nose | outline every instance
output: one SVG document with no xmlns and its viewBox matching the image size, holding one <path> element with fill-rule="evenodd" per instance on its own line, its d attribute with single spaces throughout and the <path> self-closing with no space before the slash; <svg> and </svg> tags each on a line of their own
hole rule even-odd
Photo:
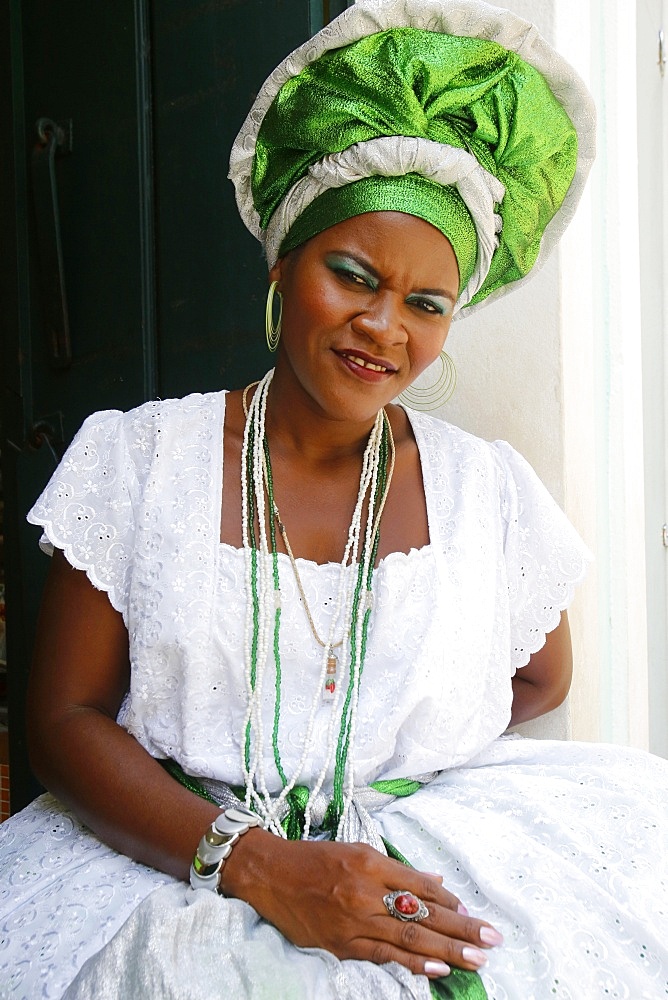
<svg viewBox="0 0 668 1000">
<path fill-rule="evenodd" d="M 403 323 L 403 300 L 389 290 L 376 292 L 366 304 L 363 309 L 355 316 L 352 322 L 352 327 L 354 331 L 366 336 L 378 344 L 390 344 L 404 343 L 407 339 L 407 333 Z"/>
</svg>

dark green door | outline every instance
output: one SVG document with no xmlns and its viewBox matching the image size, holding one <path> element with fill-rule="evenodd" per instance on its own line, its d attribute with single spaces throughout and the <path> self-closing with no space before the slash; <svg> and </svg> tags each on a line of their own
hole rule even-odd
<svg viewBox="0 0 668 1000">
<path fill-rule="evenodd" d="M 241 385 L 264 372 L 271 362 L 262 341 L 266 272 L 258 246 L 238 221 L 231 184 L 226 179 L 229 148 L 261 81 L 284 55 L 347 5 L 345 0 L 189 0 L 117 0 L 95 4 L 87 0 L 10 0 L 0 11 L 0 126 L 4 140 L 0 157 L 0 321 L 2 333 L 2 437 L 12 809 L 21 808 L 37 791 L 27 764 L 23 718 L 26 680 L 39 598 L 48 561 L 36 551 L 37 529 L 25 525 L 24 517 L 83 418 L 95 409 L 132 407 L 146 399 Z"/>
</svg>

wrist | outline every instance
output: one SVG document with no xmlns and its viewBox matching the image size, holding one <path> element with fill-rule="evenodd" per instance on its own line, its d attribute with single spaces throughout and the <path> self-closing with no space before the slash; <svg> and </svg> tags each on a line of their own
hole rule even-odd
<svg viewBox="0 0 668 1000">
<path fill-rule="evenodd" d="M 244 900 L 260 911 L 262 907 L 261 900 L 264 892 L 271 890 L 272 885 L 278 876 L 273 873 L 273 867 L 284 843 L 280 838 L 258 826 L 251 829 L 240 839 L 221 873 L 220 891 L 224 895 Z"/>
<path fill-rule="evenodd" d="M 249 831 L 260 824 L 260 818 L 240 803 L 239 805 L 226 808 L 216 817 L 200 839 L 190 867 L 190 889 L 188 898 L 191 902 L 195 893 L 205 890 L 222 893 L 222 874 L 227 862 L 238 843 Z"/>
</svg>

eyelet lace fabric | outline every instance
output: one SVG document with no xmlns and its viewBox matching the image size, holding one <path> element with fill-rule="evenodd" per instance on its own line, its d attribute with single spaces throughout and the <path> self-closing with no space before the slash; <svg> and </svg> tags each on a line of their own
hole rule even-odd
<svg viewBox="0 0 668 1000">
<path fill-rule="evenodd" d="M 439 770 L 439 777 L 413 795 L 372 814 L 381 832 L 421 869 L 440 872 L 472 913 L 494 923 L 506 937 L 481 974 L 491 1000 L 618 997 L 653 1000 L 667 992 L 666 762 L 628 749 L 502 737 L 510 715 L 512 677 L 556 625 L 585 569 L 589 553 L 529 466 L 504 442 L 489 444 L 423 414 L 410 415 L 421 457 L 430 533 L 429 546 L 383 559 L 374 576 L 374 604 L 354 752 L 358 782 Z M 244 593 L 242 552 L 219 542 L 225 395 L 213 393 L 95 415 L 87 420 L 28 519 L 43 527 L 45 544 L 60 547 L 124 617 L 130 636 L 132 684 L 118 720 L 155 756 L 176 758 L 188 773 L 240 784 L 240 738 L 246 701 L 242 668 Z M 0 827 L 0 997 L 61 996 L 85 960 L 109 943 L 85 965 L 67 997 L 183 997 L 183 961 L 165 954 L 164 937 L 185 927 L 181 888 L 165 876 L 113 854 L 48 795 Z M 210 997 L 212 981 L 230 995 L 324 997 L 429 997 L 425 979 L 294 949 L 239 901 L 209 900 L 204 921 L 219 943 L 213 980 L 204 953 L 188 972 L 189 997 Z M 283 688 L 279 742 L 287 771 L 299 756 L 321 652 L 312 637 L 287 558 L 281 558 Z M 339 568 L 299 560 L 300 574 L 319 634 L 326 634 Z M 281 994 L 275 975 L 288 954 L 297 992 Z M 270 747 L 266 767 L 268 782 L 278 786 Z M 304 781 L 319 771 L 317 743 Z M 273 697 L 265 702 L 265 731 L 271 731 Z M 316 730 L 323 734 L 330 707 L 323 704 Z"/>
<path fill-rule="evenodd" d="M 422 459 L 431 545 L 408 556 L 397 553 L 382 562 L 375 575 L 375 595 L 355 757 L 360 781 L 435 770 L 463 763 L 505 730 L 510 717 L 511 677 L 543 643 L 546 632 L 555 627 L 585 569 L 588 553 L 572 527 L 525 461 L 506 443 L 490 444 L 425 415 L 411 416 Z M 175 757 L 188 772 L 238 784 L 245 687 L 242 657 L 245 604 L 243 551 L 219 545 L 224 394 L 148 404 L 128 414 L 105 413 L 88 418 L 28 519 L 43 526 L 47 542 L 63 549 L 71 564 L 86 571 L 93 584 L 108 593 L 112 605 L 123 614 L 131 636 L 132 684 L 119 721 L 156 757 Z M 297 764 L 305 720 L 297 706 L 306 706 L 322 652 L 311 636 L 287 558 L 281 557 L 283 675 L 285 766 Z M 320 635 L 328 635 L 330 607 L 337 589 L 338 566 L 304 563 L 301 574 Z M 267 685 L 267 723 L 272 718 L 273 696 Z M 266 764 L 280 788 L 269 747 Z M 306 780 L 319 773 L 315 758 Z M 330 708 L 321 707 L 323 723 Z"/>
</svg>

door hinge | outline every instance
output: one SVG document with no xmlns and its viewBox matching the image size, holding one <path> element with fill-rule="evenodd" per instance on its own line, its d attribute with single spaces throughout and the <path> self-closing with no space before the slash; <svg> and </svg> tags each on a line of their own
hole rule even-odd
<svg viewBox="0 0 668 1000">
<path fill-rule="evenodd" d="M 664 547 L 668 548 L 668 524 L 664 524 L 662 528 L 662 538 Z"/>
</svg>

